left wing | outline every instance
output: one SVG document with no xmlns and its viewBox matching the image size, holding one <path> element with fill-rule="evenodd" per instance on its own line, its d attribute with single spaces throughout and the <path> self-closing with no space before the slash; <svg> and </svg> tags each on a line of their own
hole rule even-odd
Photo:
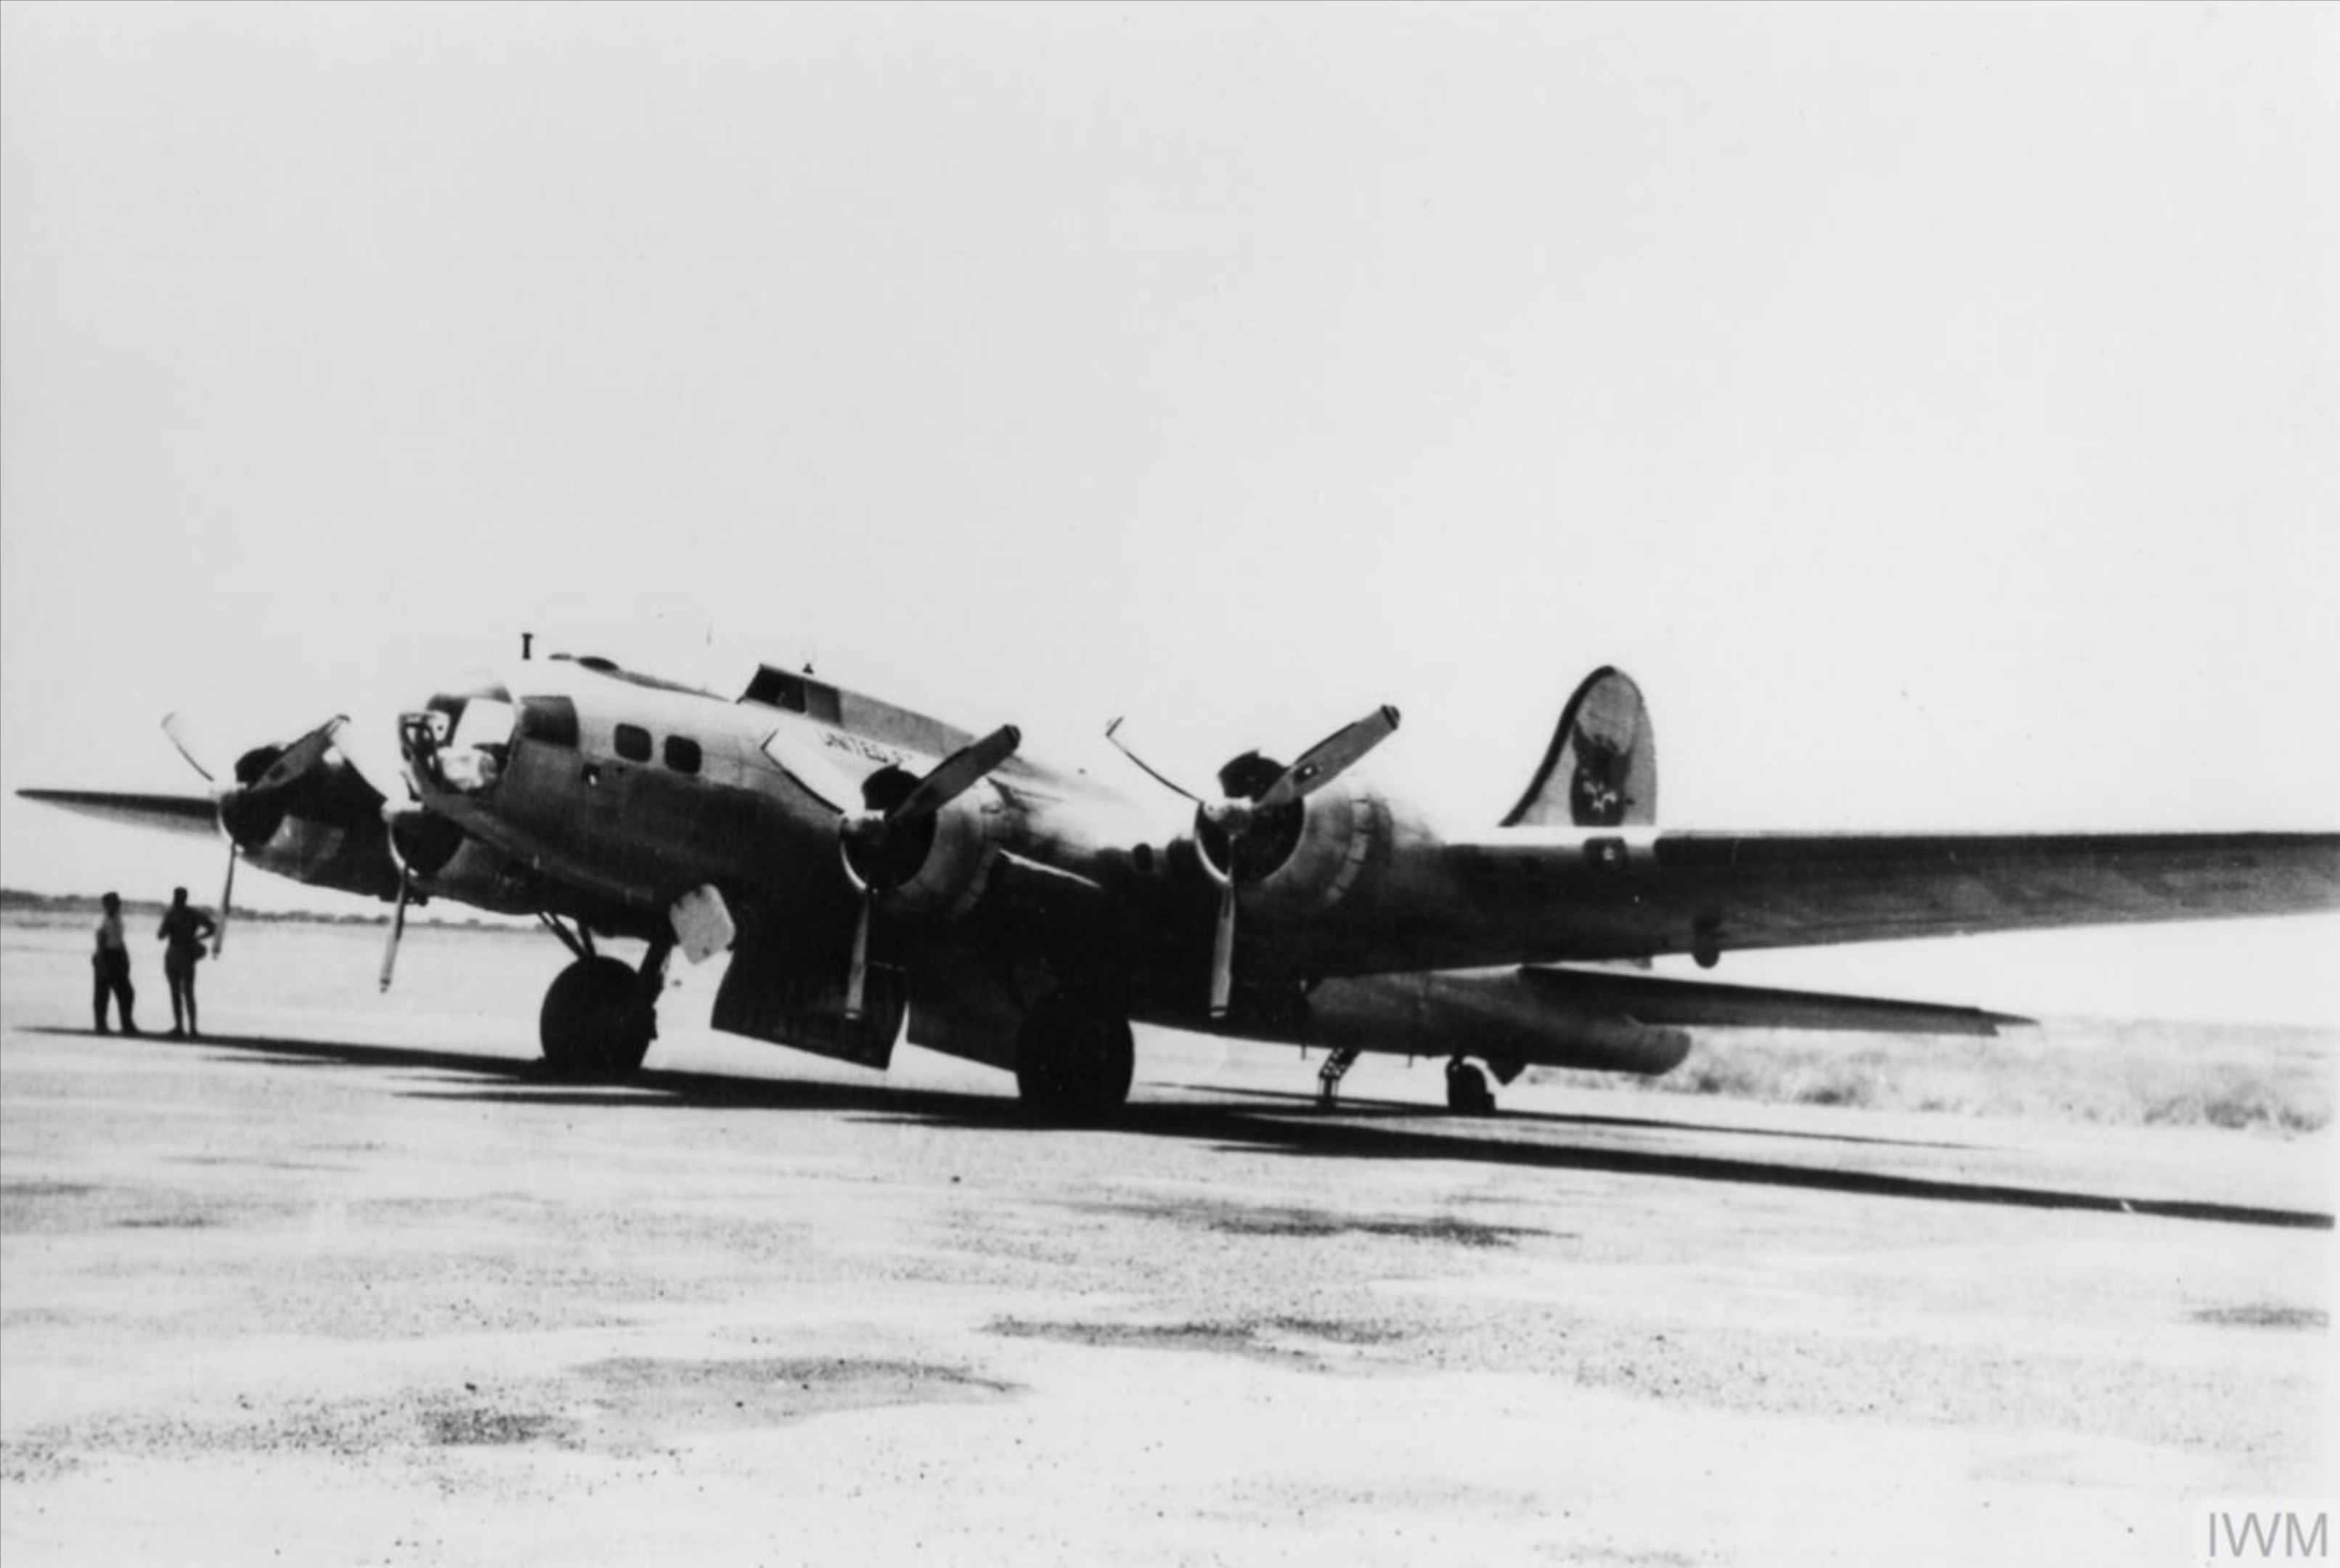
<svg viewBox="0 0 2340 1568">
<path fill-rule="evenodd" d="M 29 789 L 17 791 L 21 797 L 102 819 L 211 838 L 219 835 L 217 801 L 207 796 Z"/>
</svg>

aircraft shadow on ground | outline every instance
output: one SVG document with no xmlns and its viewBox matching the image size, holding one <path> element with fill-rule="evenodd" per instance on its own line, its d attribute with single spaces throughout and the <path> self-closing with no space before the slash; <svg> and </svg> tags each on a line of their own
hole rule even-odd
<svg viewBox="0 0 2340 1568">
<path fill-rule="evenodd" d="M 1980 1151 L 1989 1146 L 1780 1128 L 1742 1126 L 1710 1122 L 1572 1113 L 1535 1112 L 1505 1109 L 1501 1116 L 1506 1125 L 1545 1125 L 1689 1131 L 1849 1145 L 1958 1151 Z M 1419 1117 L 1444 1114 L 1430 1105 L 1343 1097 L 1338 1105 L 1343 1116 Z M 1197 1093 L 1234 1095 L 1255 1101 L 1274 1101 L 1287 1107 L 1314 1107 L 1317 1097 L 1310 1093 L 1182 1083 L 1164 1086 Z"/>
<path fill-rule="evenodd" d="M 1472 1123 L 1428 1107 L 1414 1108 L 1381 1102 L 1327 1116 L 1306 1106 L 1307 1097 L 1204 1087 L 1194 1091 L 1278 1099 L 1277 1106 L 1134 1103 L 1100 1130 L 1121 1136 L 1172 1137 L 1305 1157 L 1443 1160 L 1813 1190 L 1858 1196 L 2106 1213 L 2295 1228 L 2334 1229 L 2331 1214 L 2194 1200 L 2146 1198 L 1679 1152 L 1532 1141 L 1469 1130 L 1522 1123 L 1736 1136 L 1756 1131 L 1687 1122 L 1506 1112 L 1492 1123 Z M 540 1061 L 394 1046 L 238 1035 L 181 1041 L 149 1033 L 144 1042 L 199 1050 L 236 1052 L 283 1065 L 419 1069 L 458 1076 L 460 1085 L 406 1092 L 410 1097 L 610 1110 L 740 1109 L 876 1113 L 876 1120 L 979 1131 L 1045 1132 L 1016 1099 L 947 1090 L 744 1077 L 674 1069 L 648 1069 L 621 1085 L 582 1085 L 555 1077 Z M 27 1033 L 79 1035 L 79 1029 L 35 1027 Z M 1781 1136 L 1826 1138 L 1831 1135 L 1782 1132 Z M 1893 1140 L 1848 1138 L 1847 1143 L 1890 1144 Z"/>
</svg>

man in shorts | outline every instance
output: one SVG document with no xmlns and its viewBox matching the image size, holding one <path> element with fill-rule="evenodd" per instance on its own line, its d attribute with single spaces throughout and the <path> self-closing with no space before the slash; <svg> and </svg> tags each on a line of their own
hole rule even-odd
<svg viewBox="0 0 2340 1568">
<path fill-rule="evenodd" d="M 212 918 L 202 909 L 189 907 L 186 888 L 174 888 L 172 903 L 158 926 L 157 938 L 166 942 L 164 969 L 174 1018 L 170 1038 L 198 1037 L 194 980 L 195 966 L 204 955 L 203 942 L 216 928 Z"/>
</svg>

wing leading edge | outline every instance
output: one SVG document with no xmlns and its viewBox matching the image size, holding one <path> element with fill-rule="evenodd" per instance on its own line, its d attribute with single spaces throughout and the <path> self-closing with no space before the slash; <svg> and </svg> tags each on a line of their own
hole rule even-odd
<svg viewBox="0 0 2340 1568">
<path fill-rule="evenodd" d="M 209 838 L 219 836 L 217 802 L 206 796 L 29 789 L 17 791 L 20 797 L 102 819 Z"/>
</svg>

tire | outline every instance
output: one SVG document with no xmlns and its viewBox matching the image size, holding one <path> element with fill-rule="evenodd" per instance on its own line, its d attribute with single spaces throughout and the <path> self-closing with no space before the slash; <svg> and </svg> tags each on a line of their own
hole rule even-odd
<svg viewBox="0 0 2340 1568">
<path fill-rule="evenodd" d="M 1450 1110 L 1461 1115 L 1485 1116 L 1494 1114 L 1495 1103 L 1484 1075 L 1476 1066 L 1458 1058 L 1450 1062 L 1446 1068 L 1447 1101 Z"/>
<path fill-rule="evenodd" d="M 1019 1040 L 1016 1073 L 1020 1098 L 1034 1115 L 1047 1119 L 1086 1121 L 1107 1118 L 1125 1103 L 1134 1074 L 1134 1040 L 1126 1019 L 1106 1012 L 1054 1001 L 1042 1004 L 1026 1020 Z"/>
<path fill-rule="evenodd" d="M 555 1075 L 566 1078 L 593 1081 L 623 1078 L 640 1068 L 653 1035 L 650 1011 L 636 1006 L 637 971 L 616 958 L 599 956 L 573 963 L 562 970 L 548 989 L 540 1016 L 540 1039 L 544 1061 Z"/>
</svg>

